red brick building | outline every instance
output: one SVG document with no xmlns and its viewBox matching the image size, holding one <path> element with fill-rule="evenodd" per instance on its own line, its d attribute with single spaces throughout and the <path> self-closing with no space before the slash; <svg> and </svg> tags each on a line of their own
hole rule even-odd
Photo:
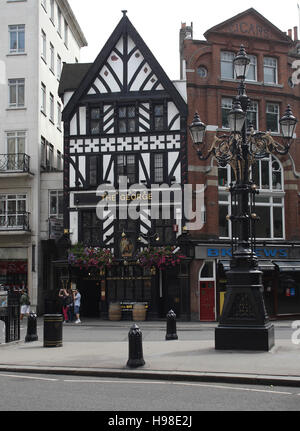
<svg viewBox="0 0 300 431">
<path fill-rule="evenodd" d="M 252 8 L 206 31 L 204 40 L 193 40 L 193 28 L 183 24 L 180 33 L 181 78 L 186 78 L 187 86 L 189 117 L 188 124 L 190 124 L 196 110 L 207 127 L 206 139 L 210 143 L 215 134 L 228 132 L 227 114 L 231 108 L 233 99 L 237 94 L 238 81 L 234 78 L 233 58 L 243 43 L 251 61 L 246 81 L 246 91 L 252 102 L 247 115 L 255 130 L 270 131 L 273 138 L 280 142 L 279 118 L 284 114 L 287 104 L 291 105 L 294 115 L 300 120 L 300 87 L 297 82 L 297 61 L 300 57 L 297 27 L 285 34 Z M 300 143 L 298 126 L 297 135 L 289 155 L 278 157 L 272 155 L 256 162 L 252 170 L 253 179 L 260 191 L 257 201 L 256 212 L 261 217 L 257 229 L 257 253 L 263 273 L 264 295 L 268 314 L 272 317 L 300 314 L 300 220 L 299 213 Z M 205 223 L 200 231 L 189 232 L 195 251 L 195 259 L 191 266 L 191 316 L 193 320 L 216 320 L 221 312 L 226 284 L 226 270 L 229 264 L 230 250 L 231 222 L 225 218 L 230 212 L 230 197 L 227 188 L 233 178 L 230 168 L 218 168 L 216 161 L 212 159 L 201 163 L 193 149 L 190 138 L 188 153 L 189 183 L 205 185 Z"/>
</svg>

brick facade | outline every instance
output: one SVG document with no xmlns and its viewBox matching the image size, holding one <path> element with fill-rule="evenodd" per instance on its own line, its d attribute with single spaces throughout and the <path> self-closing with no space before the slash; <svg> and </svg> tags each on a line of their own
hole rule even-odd
<svg viewBox="0 0 300 431">
<path fill-rule="evenodd" d="M 188 124 L 191 124 L 195 111 L 199 113 L 201 120 L 208 126 L 206 136 L 208 143 L 212 141 L 214 135 L 226 132 L 222 126 L 222 98 L 234 98 L 237 93 L 238 81 L 224 76 L 221 70 L 221 56 L 223 51 L 236 54 L 243 43 L 248 55 L 254 56 L 256 63 L 254 67 L 255 79 L 246 82 L 246 91 L 251 100 L 257 102 L 258 112 L 258 130 L 267 131 L 266 114 L 267 103 L 279 106 L 279 118 L 284 114 L 287 104 L 291 105 L 294 114 L 300 121 L 300 85 L 294 85 L 292 78 L 296 76 L 293 63 L 300 58 L 298 52 L 300 44 L 296 29 L 285 34 L 252 8 L 206 31 L 204 40 L 192 40 L 192 28 L 182 24 L 180 41 L 181 64 L 185 64 L 185 71 L 182 67 L 182 79 L 186 76 L 189 114 Z M 188 154 L 189 184 L 205 184 L 206 223 L 200 231 L 191 233 L 192 239 L 200 243 L 219 239 L 218 172 L 216 162 L 209 159 L 205 162 L 200 161 L 192 147 L 192 143 L 189 136 Z M 284 169 L 284 180 L 285 236 L 282 241 L 296 243 L 300 240 L 299 193 L 300 147 L 299 128 L 298 124 L 297 136 L 291 148 L 290 155 L 278 157 Z M 197 316 L 199 312 L 199 304 L 198 275 L 203 261 L 199 260 L 191 265 L 191 316 Z M 265 58 L 275 59 L 277 78 L 275 84 L 266 83 L 264 77 L 264 64 Z M 280 142 L 279 134 L 274 134 L 273 138 Z"/>
</svg>

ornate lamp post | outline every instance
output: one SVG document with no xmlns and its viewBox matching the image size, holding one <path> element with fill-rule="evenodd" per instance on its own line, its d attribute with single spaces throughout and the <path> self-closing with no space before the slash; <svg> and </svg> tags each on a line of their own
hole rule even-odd
<svg viewBox="0 0 300 431">
<path fill-rule="evenodd" d="M 251 124 L 247 125 L 246 116 L 250 100 L 246 94 L 244 81 L 246 77 L 250 61 L 242 45 L 234 60 L 236 76 L 240 81 L 238 92 L 228 116 L 231 131 L 228 135 L 216 136 L 210 148 L 206 148 L 204 140 L 206 127 L 196 113 L 190 128 L 193 143 L 200 160 L 207 160 L 211 155 L 215 156 L 219 165 L 223 167 L 230 165 L 235 175 L 235 182 L 230 184 L 231 202 L 231 215 L 226 218 L 232 222 L 232 235 L 231 242 L 232 256 L 230 264 L 230 269 L 227 273 L 227 291 L 222 313 L 219 324 L 215 331 L 215 349 L 269 350 L 274 344 L 274 327 L 270 323 L 265 309 L 262 291 L 262 273 L 259 269 L 257 257 L 255 251 L 255 233 L 254 226 L 258 218 L 255 213 L 255 196 L 258 192 L 256 186 L 251 179 L 251 167 L 256 161 L 272 154 L 287 155 L 292 142 L 297 120 L 293 115 L 289 105 L 284 115 L 280 120 L 282 142 L 276 142 L 269 132 L 255 132 Z"/>
</svg>

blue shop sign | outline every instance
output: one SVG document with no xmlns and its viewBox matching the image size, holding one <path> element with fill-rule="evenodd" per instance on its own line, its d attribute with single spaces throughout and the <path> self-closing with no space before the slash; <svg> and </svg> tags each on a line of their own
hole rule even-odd
<svg viewBox="0 0 300 431">
<path fill-rule="evenodd" d="M 284 248 L 256 248 L 255 252 L 258 258 L 281 258 L 288 257 L 288 250 Z M 232 257 L 231 250 L 230 248 L 208 248 L 207 251 L 207 257 Z"/>
</svg>

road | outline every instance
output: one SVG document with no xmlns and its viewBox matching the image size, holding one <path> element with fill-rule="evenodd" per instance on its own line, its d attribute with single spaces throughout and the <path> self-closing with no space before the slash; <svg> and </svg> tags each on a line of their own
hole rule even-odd
<svg viewBox="0 0 300 431">
<path fill-rule="evenodd" d="M 91 378 L 87 377 L 55 375 L 40 375 L 0 372 L 0 391 L 2 395 L 0 401 L 0 411 L 62 411 L 139 412 L 180 412 L 215 411 L 300 411 L 300 388 L 274 387 L 209 383 L 171 382 L 106 378 Z"/>
</svg>

